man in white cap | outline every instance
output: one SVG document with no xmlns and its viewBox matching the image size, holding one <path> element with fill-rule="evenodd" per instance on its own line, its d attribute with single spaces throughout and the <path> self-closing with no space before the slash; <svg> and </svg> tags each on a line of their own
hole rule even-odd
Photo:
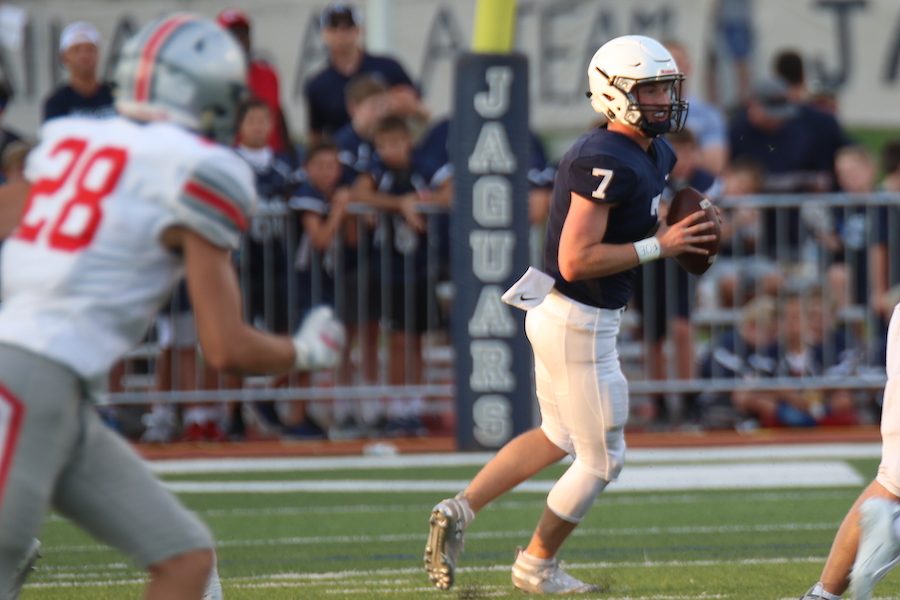
<svg viewBox="0 0 900 600">
<path fill-rule="evenodd" d="M 98 80 L 97 73 L 100 37 L 99 33 L 93 25 L 85 21 L 76 21 L 65 27 L 60 37 L 60 58 L 68 73 L 68 82 L 58 87 L 44 102 L 43 121 L 57 117 L 70 115 L 107 116 L 114 114 L 112 89 L 109 84 Z"/>
</svg>

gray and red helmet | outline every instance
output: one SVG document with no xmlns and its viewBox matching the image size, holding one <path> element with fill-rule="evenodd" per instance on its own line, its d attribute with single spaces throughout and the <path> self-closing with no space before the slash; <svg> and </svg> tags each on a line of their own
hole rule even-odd
<svg viewBox="0 0 900 600">
<path fill-rule="evenodd" d="M 194 14 L 178 13 L 157 19 L 145 26 L 124 45 L 115 71 L 116 107 L 119 113 L 139 120 L 166 121 L 174 122 L 221 142 L 230 143 L 233 137 L 238 106 L 247 94 L 247 70 L 244 52 L 234 37 L 213 21 Z"/>
</svg>

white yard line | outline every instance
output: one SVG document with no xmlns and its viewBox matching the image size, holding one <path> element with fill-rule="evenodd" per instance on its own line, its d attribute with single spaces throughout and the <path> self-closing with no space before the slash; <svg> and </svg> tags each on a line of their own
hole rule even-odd
<svg viewBox="0 0 900 600">
<path fill-rule="evenodd" d="M 845 462 L 837 461 L 780 462 L 773 463 L 705 464 L 646 466 L 633 466 L 624 470 L 620 479 L 608 488 L 608 493 L 643 491 L 682 490 L 775 489 L 784 488 L 859 487 L 865 482 L 858 472 Z M 373 480 L 242 481 L 169 481 L 164 484 L 175 493 L 276 493 L 299 492 L 419 492 L 454 493 L 465 488 L 468 482 L 464 480 L 439 480 L 379 479 Z M 555 482 L 546 480 L 525 482 L 514 489 L 515 492 L 547 493 Z"/>
<path fill-rule="evenodd" d="M 302 505 L 247 508 L 201 509 L 194 511 L 205 519 L 221 519 L 278 516 L 285 517 L 315 515 L 372 514 L 419 512 L 423 509 L 422 503 L 408 504 L 378 505 L 360 504 L 319 506 L 307 504 L 308 499 L 304 499 Z M 788 492 L 743 490 L 734 492 L 734 496 L 725 493 L 716 497 L 716 502 L 729 502 L 733 497 L 743 502 L 782 502 L 786 501 L 811 502 L 839 499 L 849 499 L 846 492 L 808 489 Z M 679 493 L 664 493 L 662 494 L 645 494 L 625 497 L 607 496 L 602 501 L 604 506 L 621 506 L 692 504 L 705 501 L 703 494 Z M 544 506 L 545 499 L 538 497 L 526 500 L 497 500 L 491 506 L 495 509 L 510 510 L 535 508 Z M 53 524 L 68 523 L 68 520 L 56 513 L 51 513 L 44 524 Z"/>
<path fill-rule="evenodd" d="M 493 453 L 457 453 L 447 454 L 434 453 L 385 456 L 314 457 L 304 458 L 232 458 L 210 459 L 174 459 L 150 461 L 151 469 L 160 474 L 238 472 L 316 471 L 342 469 L 477 466 L 484 464 L 492 457 Z M 664 463 L 702 461 L 722 461 L 749 460 L 764 461 L 839 458 L 880 458 L 880 444 L 874 443 L 855 444 L 811 444 L 694 448 L 636 449 L 628 450 L 626 462 L 630 464 Z"/>
</svg>

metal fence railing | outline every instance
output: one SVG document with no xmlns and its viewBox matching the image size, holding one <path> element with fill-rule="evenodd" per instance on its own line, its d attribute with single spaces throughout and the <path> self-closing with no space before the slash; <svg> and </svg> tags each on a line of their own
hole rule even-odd
<svg viewBox="0 0 900 600">
<path fill-rule="evenodd" d="M 640 269 L 637 296 L 624 321 L 619 350 L 637 408 L 650 407 L 658 419 L 691 417 L 702 424 L 731 426 L 746 421 L 780 424 L 812 424 L 855 409 L 857 421 L 871 420 L 884 382 L 884 344 L 887 322 L 900 293 L 900 194 L 734 196 L 718 200 L 726 222 L 722 253 L 711 269 L 699 279 L 685 274 L 672 260 L 649 264 Z M 331 304 L 348 325 L 351 343 L 344 365 L 332 371 L 282 378 L 253 378 L 243 381 L 203 369 L 184 293 L 176 295 L 142 345 L 132 351 L 114 370 L 106 400 L 112 404 L 277 401 L 307 402 L 326 414 L 335 402 L 370 404 L 376 412 L 403 401 L 424 414 L 452 413 L 453 382 L 449 311 L 454 296 L 449 265 L 449 214 L 438 207 L 428 210 L 423 232 L 416 232 L 396 214 L 380 214 L 361 206 L 352 206 L 337 243 L 317 249 L 303 233 L 301 219 L 287 211 L 274 211 L 256 222 L 236 260 L 248 320 L 271 331 L 293 332 L 308 307 L 322 303 Z"/>
</svg>

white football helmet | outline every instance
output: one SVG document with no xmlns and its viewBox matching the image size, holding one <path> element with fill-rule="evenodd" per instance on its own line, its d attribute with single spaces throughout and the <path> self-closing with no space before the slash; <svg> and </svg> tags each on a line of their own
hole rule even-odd
<svg viewBox="0 0 900 600">
<path fill-rule="evenodd" d="M 627 35 L 612 39 L 600 47 L 594 55 L 588 69 L 589 90 L 587 94 L 595 111 L 603 115 L 610 121 L 622 122 L 637 128 L 650 137 L 681 130 L 687 117 L 688 103 L 681 99 L 681 90 L 684 77 L 668 50 L 655 39 L 638 35 Z M 640 104 L 637 95 L 637 86 L 652 82 L 670 82 L 670 102 L 667 106 Z M 646 115 L 661 110 L 668 111 L 668 119 L 660 121 L 649 121 Z"/>
<path fill-rule="evenodd" d="M 163 120 L 178 123 L 220 142 L 231 144 L 235 128 L 237 107 L 247 94 L 247 71 L 245 55 L 235 38 L 211 20 L 193 14 L 179 13 L 157 19 L 144 27 L 123 46 L 115 73 L 116 93 L 116 107 L 119 113 L 140 120 Z"/>
</svg>

